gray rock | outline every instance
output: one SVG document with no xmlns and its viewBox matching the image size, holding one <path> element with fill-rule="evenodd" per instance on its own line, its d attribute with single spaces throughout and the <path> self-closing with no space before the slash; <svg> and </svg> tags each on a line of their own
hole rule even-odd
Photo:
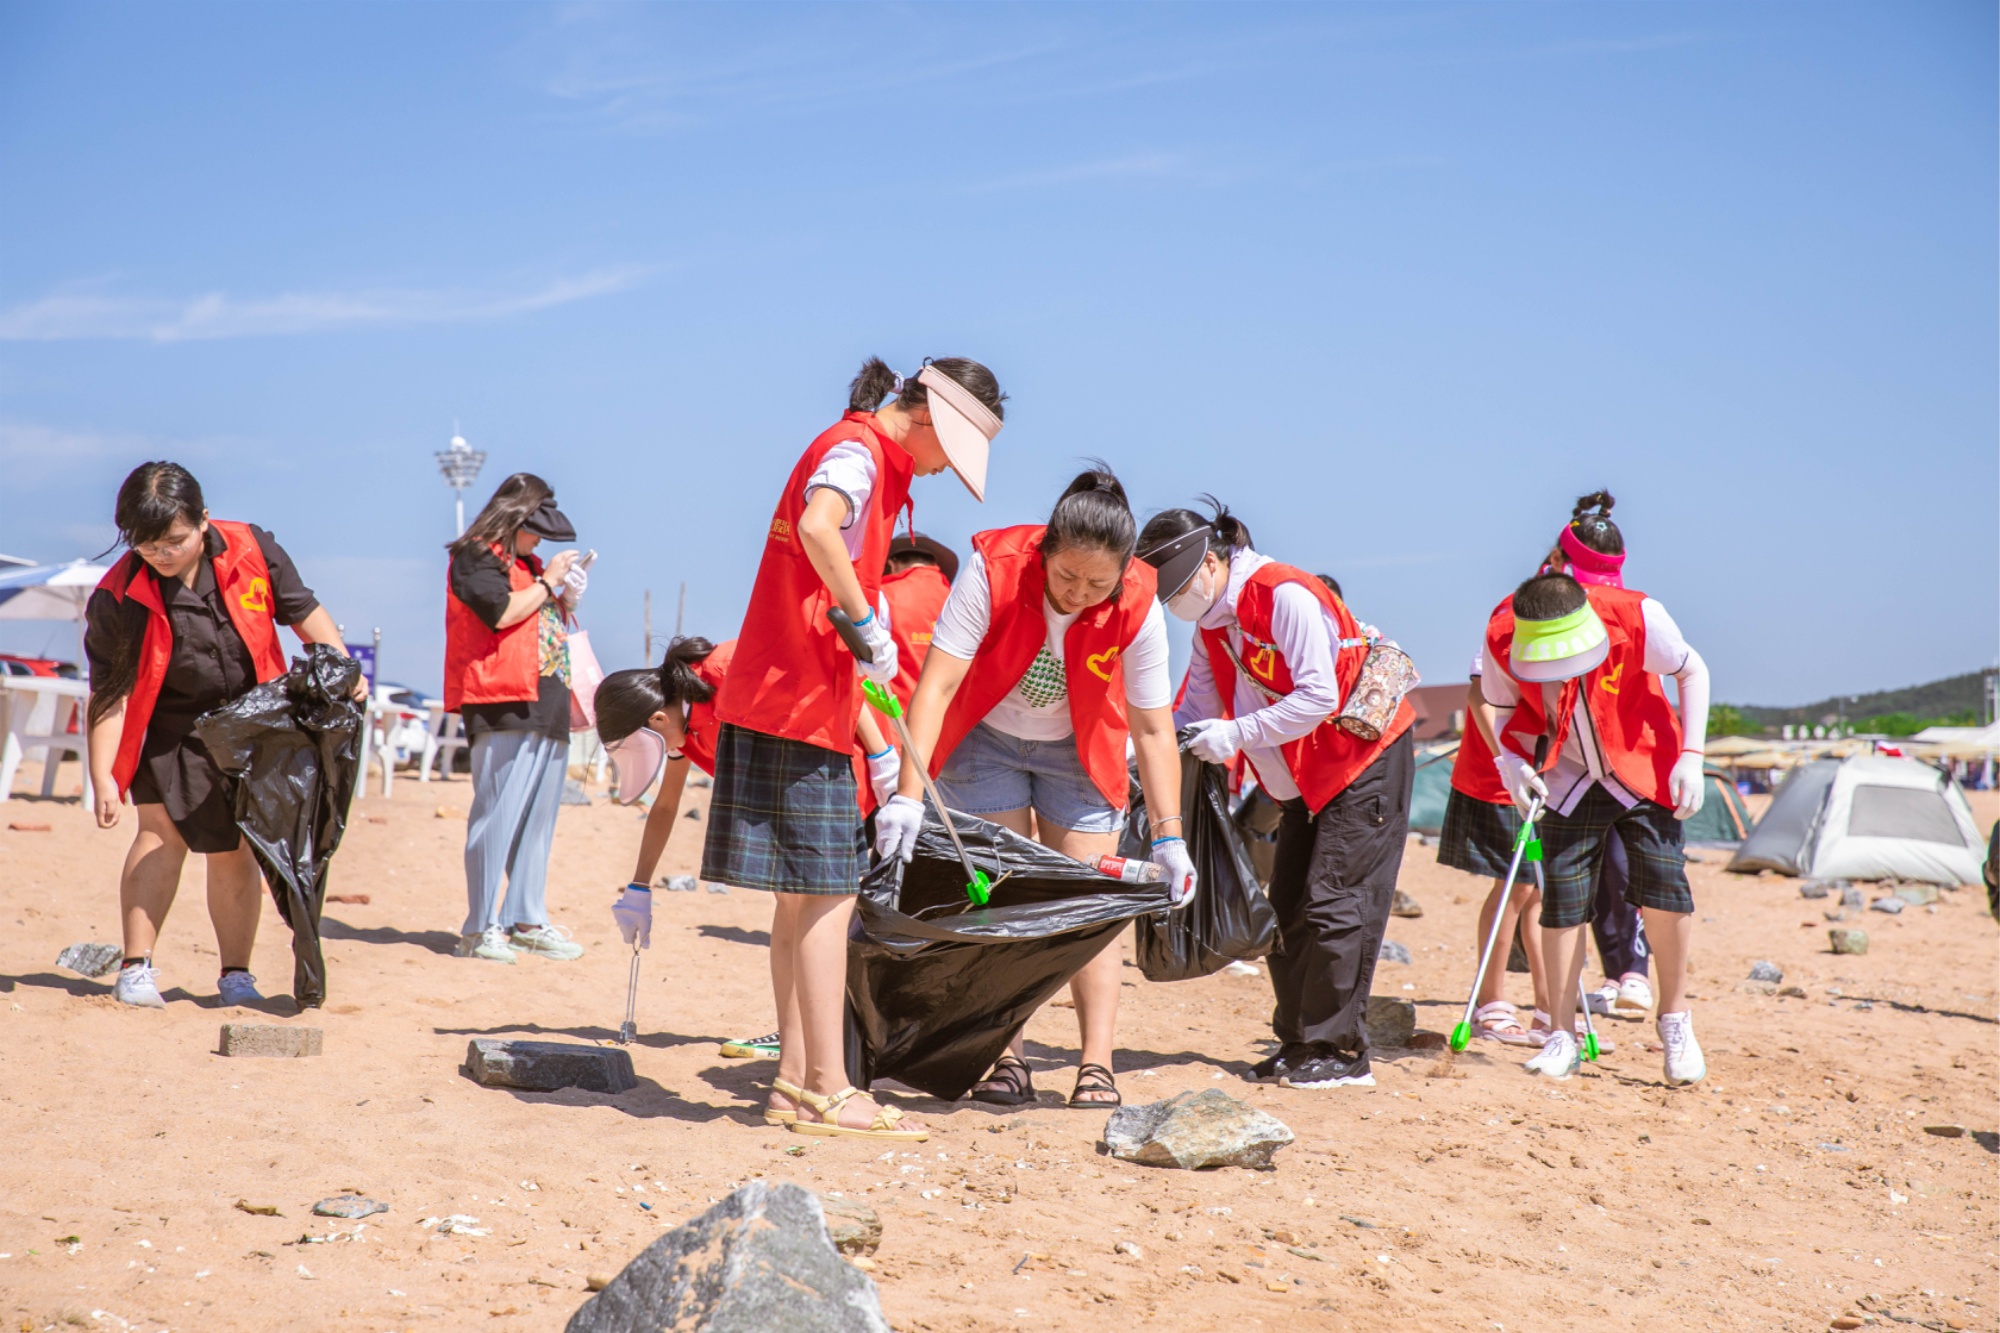
<svg viewBox="0 0 2000 1333">
<path fill-rule="evenodd" d="M 321 1200 L 312 1207 L 313 1215 L 355 1220 L 390 1211 L 389 1206 L 378 1201 L 351 1194 L 344 1194 Z"/>
<path fill-rule="evenodd" d="M 696 892 L 699 888 L 699 882 L 696 876 L 689 875 L 671 876 L 663 882 L 663 886 L 667 891 L 678 892 Z"/>
<path fill-rule="evenodd" d="M 228 1057 L 302 1058 L 320 1056 L 323 1049 L 323 1030 L 315 1027 L 256 1024 L 224 1024 L 221 1029 L 218 1053 Z"/>
<path fill-rule="evenodd" d="M 1780 997 L 1800 999 L 1808 998 L 1807 992 L 1801 987 L 1793 985 L 1780 988 L 1777 993 Z"/>
<path fill-rule="evenodd" d="M 1923 883 L 1909 883 L 1898 886 L 1894 891 L 1895 898 L 1911 905 L 1922 906 L 1936 903 L 1939 899 L 1939 889 L 1935 884 Z"/>
<path fill-rule="evenodd" d="M 1866 906 L 1865 898 L 1861 890 L 1850 885 L 1841 885 L 1841 902 L 1843 907 L 1853 909 L 1860 909 Z"/>
<path fill-rule="evenodd" d="M 1783 978 L 1782 970 L 1773 963 L 1765 960 L 1754 961 L 1749 973 L 1749 980 L 1776 983 L 1781 982 Z"/>
<path fill-rule="evenodd" d="M 561 805 L 576 805 L 587 806 L 591 804 L 591 799 L 581 783 L 574 779 L 566 779 L 560 801 Z"/>
<path fill-rule="evenodd" d="M 829 1239 L 836 1248 L 845 1254 L 873 1253 L 881 1242 L 883 1230 L 881 1220 L 877 1212 L 869 1206 L 857 1200 L 820 1195 L 819 1199 Z"/>
<path fill-rule="evenodd" d="M 1830 922 L 1837 922 L 1845 920 L 1847 916 L 1846 909 L 1837 907 L 1823 911 L 1823 918 Z"/>
<path fill-rule="evenodd" d="M 88 978 L 102 977 L 117 971 L 123 960 L 122 948 L 118 945 L 83 942 L 71 945 L 60 952 L 55 965 Z"/>
<path fill-rule="evenodd" d="M 725 894 L 729 893 L 729 886 L 721 883 L 710 882 L 706 884 L 707 891 L 712 894 Z"/>
<path fill-rule="evenodd" d="M 1836 954 L 1855 955 L 1865 955 L 1868 950 L 1868 937 L 1865 931 L 1857 929 L 1833 929 L 1828 932 L 1832 952 Z"/>
<path fill-rule="evenodd" d="M 1214 1089 L 1183 1093 L 1161 1102 L 1117 1108 L 1109 1118 L 1103 1137 L 1113 1157 L 1144 1164 L 1189 1169 L 1222 1166 L 1268 1169 L 1276 1150 L 1294 1141 L 1290 1129 L 1268 1114 Z"/>
<path fill-rule="evenodd" d="M 612 1094 L 628 1091 L 639 1086 L 629 1053 L 622 1049 L 569 1043 L 505 1040 L 477 1038 L 470 1041 L 463 1071 L 480 1085 L 530 1091 L 552 1091 L 569 1088 Z"/>
<path fill-rule="evenodd" d="M 1900 897 L 1890 896 L 1878 899 L 1870 905 L 1871 909 L 1888 914 L 1900 914 L 1907 904 Z"/>
<path fill-rule="evenodd" d="M 713 782 L 711 778 L 704 774 L 696 773 L 689 776 L 687 786 L 691 788 L 703 789 L 712 788 Z"/>
<path fill-rule="evenodd" d="M 1409 965 L 1414 961 L 1408 947 L 1396 941 L 1384 940 L 1378 952 L 1378 962 L 1386 961 Z"/>
<path fill-rule="evenodd" d="M 1802 884 L 1800 890 L 1802 896 L 1809 899 L 1822 899 L 1828 897 L 1831 891 L 1828 885 L 1820 881 L 1810 880 Z"/>
<path fill-rule="evenodd" d="M 1371 996 L 1368 1001 L 1365 1018 L 1368 1040 L 1371 1047 L 1385 1049 L 1406 1047 L 1415 1032 L 1417 1020 L 1415 1004 L 1411 1000 L 1386 996 Z"/>
<path fill-rule="evenodd" d="M 706 1212 L 654 1241 L 570 1318 L 565 1333 L 658 1333 L 666 1329 L 696 1333 L 889 1333 L 873 1281 L 840 1257 L 829 1239 L 820 1202 L 803 1187 L 752 1181 Z"/>
</svg>

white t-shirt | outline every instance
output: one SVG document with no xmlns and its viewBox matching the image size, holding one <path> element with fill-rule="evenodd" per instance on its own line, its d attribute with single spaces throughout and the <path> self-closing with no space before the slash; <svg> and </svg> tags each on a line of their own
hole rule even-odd
<svg viewBox="0 0 2000 1333">
<path fill-rule="evenodd" d="M 1543 776 L 1549 793 L 1549 809 L 1566 816 L 1572 813 L 1593 782 L 1600 784 L 1623 807 L 1630 809 L 1639 800 L 1604 764 L 1588 707 L 1579 689 L 1567 736 L 1554 769 Z M 1647 638 L 1643 668 L 1648 674 L 1678 676 L 1688 664 L 1691 651 L 1677 624 L 1659 602 L 1647 596 L 1640 604 Z M 1510 710 L 1519 703 L 1521 683 L 1505 670 L 1480 676 L 1482 695 L 1494 707 Z M 1544 709 L 1552 709 L 1559 699 L 1560 683 L 1542 684 Z"/>
<path fill-rule="evenodd" d="M 1035 741 L 1058 740 L 1073 734 L 1064 666 L 1064 636 L 1081 613 L 1063 614 L 1041 597 L 1047 629 L 1046 641 L 1025 674 L 983 719 L 996 730 L 1019 739 Z M 956 578 L 935 625 L 931 648 L 963 661 L 972 661 L 991 624 L 991 601 L 988 576 L 980 553 L 975 550 Z M 1162 607 L 1153 600 L 1138 635 L 1121 657 L 1127 705 L 1137 708 L 1164 708 L 1172 700 L 1168 641 Z"/>
<path fill-rule="evenodd" d="M 826 488 L 840 493 L 848 502 L 848 516 L 843 524 L 842 537 L 850 560 L 859 560 L 866 530 L 856 520 L 867 508 L 876 479 L 875 461 L 864 443 L 857 439 L 837 443 L 829 449 L 806 484 L 805 496 L 808 503 L 815 489 Z"/>
</svg>

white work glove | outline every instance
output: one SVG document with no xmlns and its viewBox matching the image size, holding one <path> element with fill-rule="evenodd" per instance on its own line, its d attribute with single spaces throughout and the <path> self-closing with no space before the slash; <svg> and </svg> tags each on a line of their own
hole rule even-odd
<svg viewBox="0 0 2000 1333">
<path fill-rule="evenodd" d="M 920 800 L 895 794 L 876 813 L 876 852 L 883 860 L 893 856 L 908 864 L 913 858 L 919 832 L 924 820 L 924 806 Z"/>
<path fill-rule="evenodd" d="M 893 681 L 897 673 L 898 651 L 889 629 L 880 616 L 872 610 L 866 618 L 853 624 L 873 654 L 873 661 L 865 664 L 857 657 L 857 670 L 866 677 L 884 685 Z"/>
<path fill-rule="evenodd" d="M 566 601 L 573 607 L 579 602 L 588 585 L 588 571 L 579 563 L 571 566 L 563 581 Z"/>
<path fill-rule="evenodd" d="M 1163 881 L 1169 893 L 1170 907 L 1177 909 L 1186 905 L 1193 897 L 1199 880 L 1184 839 L 1176 837 L 1157 839 L 1151 845 L 1150 861 L 1162 870 Z"/>
<path fill-rule="evenodd" d="M 886 747 L 881 753 L 865 756 L 871 787 L 878 806 L 885 806 L 896 791 L 901 771 L 900 754 L 892 747 Z"/>
<path fill-rule="evenodd" d="M 1504 750 L 1495 757 L 1494 762 L 1502 782 L 1509 793 L 1517 810 L 1525 816 L 1529 809 L 1531 800 L 1538 797 L 1546 804 L 1547 789 L 1540 775 L 1529 762 L 1509 751 Z"/>
<path fill-rule="evenodd" d="M 626 945 L 637 943 L 640 948 L 650 948 L 650 930 L 652 915 L 652 896 L 648 888 L 635 882 L 626 887 L 611 912 Z"/>
<path fill-rule="evenodd" d="M 1704 757 L 1699 754 L 1684 751 L 1676 761 L 1669 776 L 1669 793 L 1674 803 L 1675 818 L 1685 821 L 1702 810 L 1705 798 L 1705 785 L 1703 773 Z"/>
<path fill-rule="evenodd" d="M 1204 719 L 1190 724 L 1191 735 L 1188 741 L 1188 749 L 1199 758 L 1207 762 L 1226 766 L 1232 761 L 1240 747 L 1240 735 L 1235 722 L 1224 719 Z"/>
</svg>

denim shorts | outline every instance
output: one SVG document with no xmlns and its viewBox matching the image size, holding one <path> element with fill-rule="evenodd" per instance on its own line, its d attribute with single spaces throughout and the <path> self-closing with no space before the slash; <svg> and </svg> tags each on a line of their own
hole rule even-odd
<svg viewBox="0 0 2000 1333">
<path fill-rule="evenodd" d="M 1124 827 L 1124 811 L 1109 804 L 1083 768 L 1073 736 L 1051 741 L 1031 741 L 1009 736 L 981 722 L 955 747 L 936 781 L 941 795 L 950 808 L 983 817 L 1032 807 L 1041 819 L 1066 829 L 1089 833 L 1115 833 Z"/>
</svg>

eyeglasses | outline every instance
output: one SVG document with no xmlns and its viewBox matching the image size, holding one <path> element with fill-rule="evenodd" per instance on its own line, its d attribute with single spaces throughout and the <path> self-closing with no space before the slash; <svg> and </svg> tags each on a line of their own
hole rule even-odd
<svg viewBox="0 0 2000 1333">
<path fill-rule="evenodd" d="M 173 540 L 164 539 L 152 542 L 138 544 L 132 547 L 141 557 L 150 561 L 157 561 L 171 559 L 186 551 L 190 545 L 202 537 L 199 527 L 190 529 L 181 538 Z"/>
</svg>

